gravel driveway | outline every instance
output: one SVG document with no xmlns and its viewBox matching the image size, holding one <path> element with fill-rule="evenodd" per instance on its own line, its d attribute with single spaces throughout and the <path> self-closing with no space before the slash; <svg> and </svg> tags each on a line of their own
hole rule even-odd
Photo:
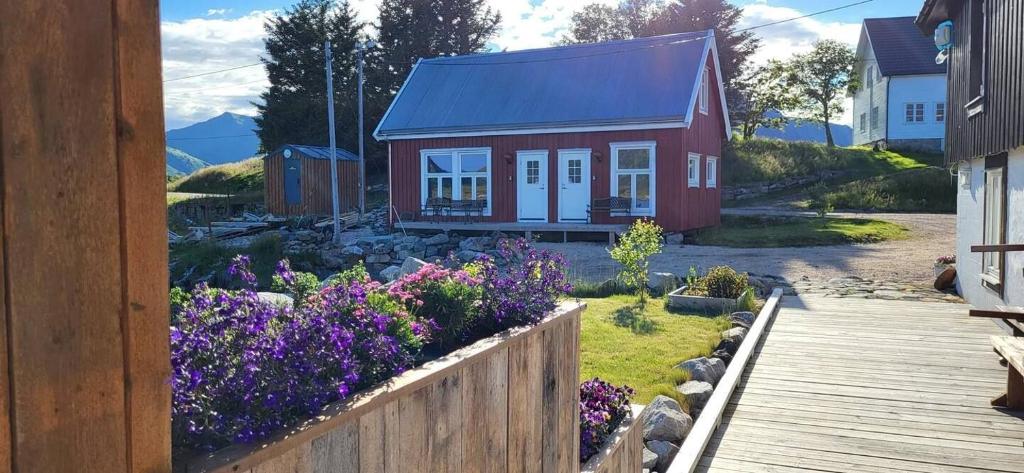
<svg viewBox="0 0 1024 473">
<path fill-rule="evenodd" d="M 749 273 L 777 275 L 791 282 L 802 280 L 819 281 L 852 276 L 878 281 L 892 281 L 917 284 L 930 284 L 933 279 L 932 268 L 934 259 L 939 255 L 953 253 L 955 241 L 955 214 L 938 214 L 834 213 L 838 217 L 860 217 L 884 220 L 904 226 L 910 231 L 910 239 L 870 244 L 791 248 L 737 248 L 685 245 L 667 245 L 662 254 L 652 257 L 652 270 L 684 274 L 692 264 L 702 268 L 724 264 Z M 574 277 L 592 281 L 600 281 L 614 276 L 618 266 L 609 256 L 603 243 L 542 243 L 537 246 L 561 252 L 567 257 Z M 814 215 L 806 212 L 780 210 L 776 208 L 744 208 L 740 209 L 722 209 L 725 214 L 767 215 Z"/>
</svg>

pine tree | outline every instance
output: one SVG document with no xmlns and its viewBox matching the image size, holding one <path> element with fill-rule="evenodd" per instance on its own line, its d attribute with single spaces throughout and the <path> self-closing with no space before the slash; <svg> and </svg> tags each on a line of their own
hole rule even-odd
<svg viewBox="0 0 1024 473">
<path fill-rule="evenodd" d="M 269 152 L 286 143 L 292 143 L 325 146 L 329 143 L 327 116 L 327 102 L 324 41 L 330 39 L 334 51 L 332 64 L 333 72 L 337 143 L 340 148 L 353 150 L 357 148 L 355 59 L 353 53 L 356 43 L 361 40 L 363 24 L 356 20 L 356 13 L 351 9 L 347 0 L 303 0 L 283 13 L 269 20 L 265 26 L 269 36 L 264 40 L 267 55 L 263 59 L 271 85 L 261 96 L 263 104 L 256 104 L 258 111 L 256 121 L 263 151 Z"/>
</svg>

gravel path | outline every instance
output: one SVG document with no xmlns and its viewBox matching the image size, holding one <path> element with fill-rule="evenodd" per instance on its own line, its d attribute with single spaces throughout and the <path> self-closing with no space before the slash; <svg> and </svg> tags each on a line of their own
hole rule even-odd
<svg viewBox="0 0 1024 473">
<path fill-rule="evenodd" d="M 684 245 L 667 245 L 663 253 L 652 257 L 652 270 L 684 274 L 692 264 L 702 268 L 724 264 L 749 273 L 777 275 L 791 282 L 803 280 L 821 281 L 852 276 L 875 281 L 891 281 L 921 285 L 929 285 L 933 278 L 932 267 L 935 256 L 953 253 L 955 241 L 955 214 L 887 214 L 835 213 L 836 217 L 863 217 L 883 220 L 902 225 L 910 231 L 910 239 L 870 244 L 793 248 L 736 248 Z M 568 258 L 574 277 L 592 281 L 600 281 L 614 276 L 618 266 L 608 255 L 604 245 L 596 243 L 543 243 L 538 246 L 562 252 Z M 769 214 L 788 215 L 804 215 L 809 213 L 768 208 L 743 208 L 739 209 L 723 209 L 723 213 L 763 215 Z"/>
</svg>

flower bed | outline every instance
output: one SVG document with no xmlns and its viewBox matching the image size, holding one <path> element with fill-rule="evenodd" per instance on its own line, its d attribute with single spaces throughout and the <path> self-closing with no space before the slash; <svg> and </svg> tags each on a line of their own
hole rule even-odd
<svg viewBox="0 0 1024 473">
<path fill-rule="evenodd" d="M 580 450 L 581 472 L 594 473 L 629 471 L 639 471 L 642 463 L 642 429 L 635 428 L 643 423 L 638 421 L 642 407 L 632 410 L 629 400 L 635 392 L 627 386 L 618 387 L 599 379 L 595 378 L 580 385 Z"/>
<path fill-rule="evenodd" d="M 502 449 L 507 452 L 523 440 L 508 435 L 509 422 L 522 417 L 526 429 L 564 431 L 573 445 L 568 425 L 574 417 L 578 358 L 566 347 L 577 348 L 579 307 L 558 306 L 556 298 L 568 291 L 560 257 L 515 243 L 504 248 L 514 263 L 504 271 L 485 258 L 459 269 L 427 265 L 386 289 L 358 270 L 343 274 L 317 292 L 298 296 L 293 306 L 266 301 L 254 292 L 255 279 L 241 256 L 229 270 L 246 286 L 236 292 L 197 286 L 189 295 L 177 298 L 172 331 L 173 430 L 176 451 L 210 450 L 237 443 L 204 459 L 187 461 L 189 471 L 225 471 L 272 462 L 300 462 L 324 448 L 333 454 L 344 447 L 336 445 L 364 428 L 382 427 L 392 421 L 401 422 L 392 429 L 404 433 L 376 453 L 405 451 L 428 439 L 460 444 L 449 452 Z M 484 338 L 477 343 L 408 372 L 428 352 L 439 353 Z M 332 469 L 355 457 L 362 464 L 362 445 L 325 465 Z M 286 286 L 301 280 L 284 264 L 279 267 L 277 278 Z M 490 458 L 464 459 L 463 464 L 484 465 Z M 464 424 L 474 434 L 453 438 Z M 519 415 L 511 412 L 525 406 L 535 407 Z M 252 443 L 270 438 L 270 442 L 255 448 Z M 388 444 L 379 432 L 372 438 Z M 403 437 L 420 429 L 413 440 Z M 417 458 L 400 454 L 395 460 Z"/>
<path fill-rule="evenodd" d="M 695 268 L 691 268 L 686 280 L 686 284 L 668 294 L 668 305 L 676 310 L 695 311 L 705 313 L 726 313 L 736 310 L 745 292 L 749 290 L 748 277 L 745 273 L 738 273 L 733 269 L 726 266 L 711 267 L 704 276 L 699 276 Z"/>
</svg>

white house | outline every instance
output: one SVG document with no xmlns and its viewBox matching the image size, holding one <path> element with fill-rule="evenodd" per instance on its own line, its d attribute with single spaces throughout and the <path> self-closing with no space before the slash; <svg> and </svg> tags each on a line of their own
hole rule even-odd
<svg viewBox="0 0 1024 473">
<path fill-rule="evenodd" d="M 858 145 L 873 145 L 903 149 L 940 152 L 944 147 L 944 132 L 946 113 L 946 66 L 935 64 L 936 49 L 932 41 L 921 34 L 914 22 L 914 17 L 897 17 L 893 18 L 870 18 L 864 20 L 856 53 L 856 71 L 862 83 L 853 96 L 853 144 Z"/>
</svg>

